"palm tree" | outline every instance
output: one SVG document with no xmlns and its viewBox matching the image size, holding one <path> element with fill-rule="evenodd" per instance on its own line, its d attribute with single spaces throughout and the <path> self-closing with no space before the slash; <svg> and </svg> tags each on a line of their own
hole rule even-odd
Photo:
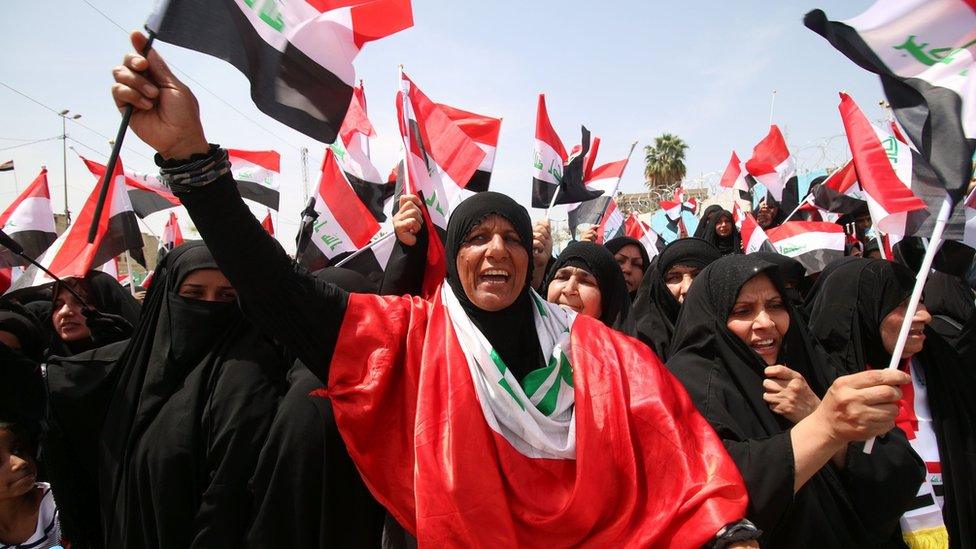
<svg viewBox="0 0 976 549">
<path fill-rule="evenodd" d="M 679 137 L 668 132 L 654 139 L 654 145 L 645 146 L 645 183 L 649 189 L 665 187 L 672 187 L 683 179 L 686 173 L 686 168 L 684 164 L 685 155 L 688 145 Z"/>
</svg>

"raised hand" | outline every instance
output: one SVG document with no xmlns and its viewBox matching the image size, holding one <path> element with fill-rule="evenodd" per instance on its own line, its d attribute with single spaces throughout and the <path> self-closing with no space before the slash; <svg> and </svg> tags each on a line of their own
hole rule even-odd
<svg viewBox="0 0 976 549">
<path fill-rule="evenodd" d="M 898 386 L 912 382 L 910 377 L 904 371 L 886 370 L 870 370 L 838 378 L 828 390 L 815 413 L 820 416 L 823 425 L 833 439 L 846 442 L 861 441 L 882 435 L 894 428 L 902 393 Z"/>
<path fill-rule="evenodd" d="M 175 77 L 162 58 L 155 50 L 150 50 L 145 57 L 138 53 L 126 54 L 122 64 L 112 69 L 115 83 L 112 87 L 112 96 L 119 110 L 123 111 L 127 105 L 133 105 L 130 127 L 137 136 L 166 159 L 185 159 L 197 153 L 205 153 L 209 150 L 200 119 L 198 102 L 190 89 Z M 143 50 L 148 40 L 146 36 L 137 30 L 130 34 L 132 46 L 138 52 Z"/>
<path fill-rule="evenodd" d="M 417 236 L 423 225 L 423 219 L 421 209 L 421 205 L 419 197 L 415 195 L 403 194 L 399 199 L 399 207 L 397 212 L 393 218 L 393 223 L 394 231 L 398 240 L 406 246 L 412 246 L 416 244 L 417 240 Z"/>
</svg>

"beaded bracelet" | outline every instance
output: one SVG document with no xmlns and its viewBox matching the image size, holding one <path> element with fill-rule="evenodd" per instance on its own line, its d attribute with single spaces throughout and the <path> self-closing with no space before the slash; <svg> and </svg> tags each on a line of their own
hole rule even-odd
<svg viewBox="0 0 976 549">
<path fill-rule="evenodd" d="M 160 168 L 160 181 L 176 194 L 190 192 L 213 182 L 222 176 L 230 172 L 230 164 L 227 151 L 215 144 L 211 144 L 208 153 L 195 155 L 189 159 L 180 163 L 176 161 L 165 161 L 157 153 L 155 161 Z"/>
</svg>

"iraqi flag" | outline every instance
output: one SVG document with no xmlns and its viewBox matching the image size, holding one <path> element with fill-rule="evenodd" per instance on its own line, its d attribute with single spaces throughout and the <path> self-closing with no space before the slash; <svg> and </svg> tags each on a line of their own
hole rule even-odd
<svg viewBox="0 0 976 549">
<path fill-rule="evenodd" d="M 138 217 L 144 218 L 153 213 L 181 206 L 179 199 L 155 177 L 128 171 L 122 168 L 125 178 L 125 187 L 132 208 Z M 90 172 L 101 180 L 104 176 L 107 166 L 80 156 Z M 122 165 L 121 157 L 117 164 Z"/>
<path fill-rule="evenodd" d="M 604 164 L 592 170 L 590 174 L 590 178 L 585 185 L 592 190 L 599 190 L 603 195 L 589 201 L 583 202 L 568 210 L 567 216 L 570 234 L 576 234 L 577 228 L 580 224 L 600 225 L 611 205 L 616 209 L 615 196 L 628 161 L 627 159 Z"/>
<path fill-rule="evenodd" d="M 367 115 L 366 97 L 363 89 L 361 85 L 355 87 L 350 106 L 339 132 L 339 136 L 334 143 L 329 146 L 350 184 L 377 221 L 382 222 L 386 220 L 384 210 L 387 202 L 393 195 L 395 186 L 384 179 L 371 160 L 369 139 L 375 136 L 375 131 Z"/>
<path fill-rule="evenodd" d="M 657 256 L 664 245 L 663 239 L 647 224 L 639 219 L 636 214 L 631 213 L 624 222 L 624 235 L 638 240 L 643 246 L 648 254 L 649 259 Z"/>
<path fill-rule="evenodd" d="M 327 150 L 322 169 L 322 175 L 316 195 L 315 209 L 319 217 L 313 223 L 310 244 L 302 254 L 302 263 L 312 270 L 326 267 L 334 257 L 347 252 L 354 252 L 369 244 L 381 229 L 379 224 L 351 187 L 331 150 Z"/>
<path fill-rule="evenodd" d="M 935 222 L 936 214 L 947 196 L 932 167 L 918 153 L 886 131 L 872 124 L 849 95 L 841 93 L 840 110 L 860 185 L 863 190 L 875 226 L 882 232 L 902 236 L 930 236 Z M 964 208 L 958 203 L 949 220 L 944 233 L 946 239 L 960 239 L 964 228 Z"/>
<path fill-rule="evenodd" d="M 857 174 L 853 160 L 852 160 L 830 175 L 819 185 L 814 188 L 812 195 L 812 203 L 815 207 L 828 212 L 844 215 L 850 215 L 868 206 L 858 181 Z"/>
<path fill-rule="evenodd" d="M 278 212 L 280 199 L 279 187 L 276 176 L 280 173 L 280 154 L 274 150 L 260 151 L 250 151 L 231 149 L 227 149 L 232 174 L 236 182 L 241 197 L 261 204 Z"/>
<path fill-rule="evenodd" d="M 778 202 L 783 200 L 783 189 L 791 177 L 795 176 L 796 172 L 795 162 L 789 151 L 784 138 L 779 128 L 775 124 L 770 126 L 769 133 L 754 147 L 752 156 L 745 164 L 746 170 L 760 183 L 764 185 L 771 196 Z"/>
<path fill-rule="evenodd" d="M 844 256 L 846 236 L 842 226 L 834 223 L 825 222 L 791 221 L 770 229 L 765 233 L 778 253 L 796 259 L 805 267 L 807 275 L 821 272 L 829 263 Z"/>
<path fill-rule="evenodd" d="M 252 99 L 261 111 L 282 123 L 324 143 L 334 143 L 352 97 L 355 80 L 353 61 L 365 43 L 413 26 L 410 0 L 291 0 L 287 2 L 242 0 L 170 0 L 158 3 L 146 26 L 162 41 L 205 53 L 230 62 L 250 80 Z"/>
<path fill-rule="evenodd" d="M 275 232 L 272 219 L 270 209 L 266 215 L 264 219 L 262 220 L 261 225 L 269 235 L 273 237 L 275 236 Z"/>
<path fill-rule="evenodd" d="M 547 112 L 544 94 L 540 94 L 538 101 L 533 158 L 532 207 L 539 208 L 549 208 L 558 189 L 558 195 L 554 204 L 569 204 L 583 202 L 600 196 L 600 192 L 588 190 L 583 181 L 585 160 L 590 148 L 590 135 L 584 126 L 580 149 L 574 149 L 575 154 L 571 157 L 567 154 L 560 138 L 553 128 Z"/>
<path fill-rule="evenodd" d="M 162 255 L 181 245 L 184 241 L 177 217 L 175 212 L 170 212 L 166 223 L 163 228 L 162 237 L 160 240 L 160 250 Z"/>
<path fill-rule="evenodd" d="M 489 190 L 491 176 L 501 127 L 502 119 L 485 116 L 467 111 L 443 104 L 438 105 L 449 118 L 485 153 L 483 160 L 464 188 L 467 193 L 483 192 Z"/>
<path fill-rule="evenodd" d="M 137 218 L 130 204 L 121 163 L 117 163 L 114 176 L 105 181 L 101 177 L 74 222 L 59 236 L 38 261 L 58 277 L 83 277 L 90 270 L 125 252 L 145 267 L 145 259 L 143 255 L 143 240 L 138 228 Z M 11 291 L 53 282 L 45 273 L 32 266 L 11 286 Z M 106 183 L 109 187 L 106 192 L 107 200 L 96 225 L 97 229 L 93 243 L 88 242 L 89 229 L 95 220 L 94 215 L 101 189 Z"/>
<path fill-rule="evenodd" d="M 976 3 L 971 0 L 902 0 L 897 2 L 878 1 L 857 17 L 841 22 L 829 21 L 822 10 L 809 12 L 803 20 L 806 26 L 824 37 L 836 48 L 864 69 L 879 75 L 887 100 L 906 135 L 932 167 L 954 203 L 958 203 L 966 193 L 973 170 L 972 160 L 976 147 Z"/>
<path fill-rule="evenodd" d="M 773 247 L 765 231 L 761 228 L 753 215 L 743 211 L 738 203 L 734 203 L 732 212 L 733 214 L 733 220 L 740 233 L 743 252 L 747 254 L 759 251 L 773 251 Z"/>
<path fill-rule="evenodd" d="M 445 230 L 452 209 L 465 197 L 461 192 L 481 165 L 486 155 L 474 140 L 459 127 L 441 107 L 429 99 L 406 74 L 402 72 L 401 87 L 397 103 L 401 135 L 404 141 L 407 171 L 405 192 L 409 194 L 423 194 L 429 216 L 435 226 Z"/>
<path fill-rule="evenodd" d="M 669 201 L 663 201 L 659 202 L 659 207 L 665 214 L 668 219 L 673 222 L 676 222 L 680 219 L 683 208 L 683 204 L 677 200 L 673 200 Z"/>
<path fill-rule="evenodd" d="M 0 228 L 23 248 L 25 254 L 32 258 L 40 257 L 57 238 L 53 212 L 50 198 L 46 168 L 42 168 L 38 176 L 0 215 Z M 28 264 L 25 260 L 0 246 L 0 267 L 9 267 Z"/>
</svg>

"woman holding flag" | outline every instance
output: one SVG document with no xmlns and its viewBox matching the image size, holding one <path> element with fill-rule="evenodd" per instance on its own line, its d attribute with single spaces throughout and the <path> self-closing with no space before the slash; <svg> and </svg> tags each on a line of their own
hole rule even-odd
<svg viewBox="0 0 976 549">
<path fill-rule="evenodd" d="M 193 93 L 176 79 L 153 50 L 147 58 L 131 53 L 116 71 L 113 95 L 118 106 L 133 105 L 132 130 L 159 152 L 162 175 L 183 201 L 222 269 L 234 285 L 246 316 L 287 345 L 327 386 L 349 452 L 375 497 L 423 544 L 478 546 L 661 545 L 696 547 L 709 543 L 755 546 L 756 530 L 742 521 L 747 499 L 735 465 L 681 388 L 647 348 L 589 318 L 545 302 L 531 288 L 532 225 L 525 209 L 503 194 L 482 192 L 458 205 L 448 223 L 445 256 L 447 277 L 440 289 L 424 298 L 350 294 L 296 271 L 290 259 L 247 210 L 228 171 L 226 152 L 206 142 Z M 141 50 L 146 38 L 134 32 L 133 48 Z"/>
</svg>

